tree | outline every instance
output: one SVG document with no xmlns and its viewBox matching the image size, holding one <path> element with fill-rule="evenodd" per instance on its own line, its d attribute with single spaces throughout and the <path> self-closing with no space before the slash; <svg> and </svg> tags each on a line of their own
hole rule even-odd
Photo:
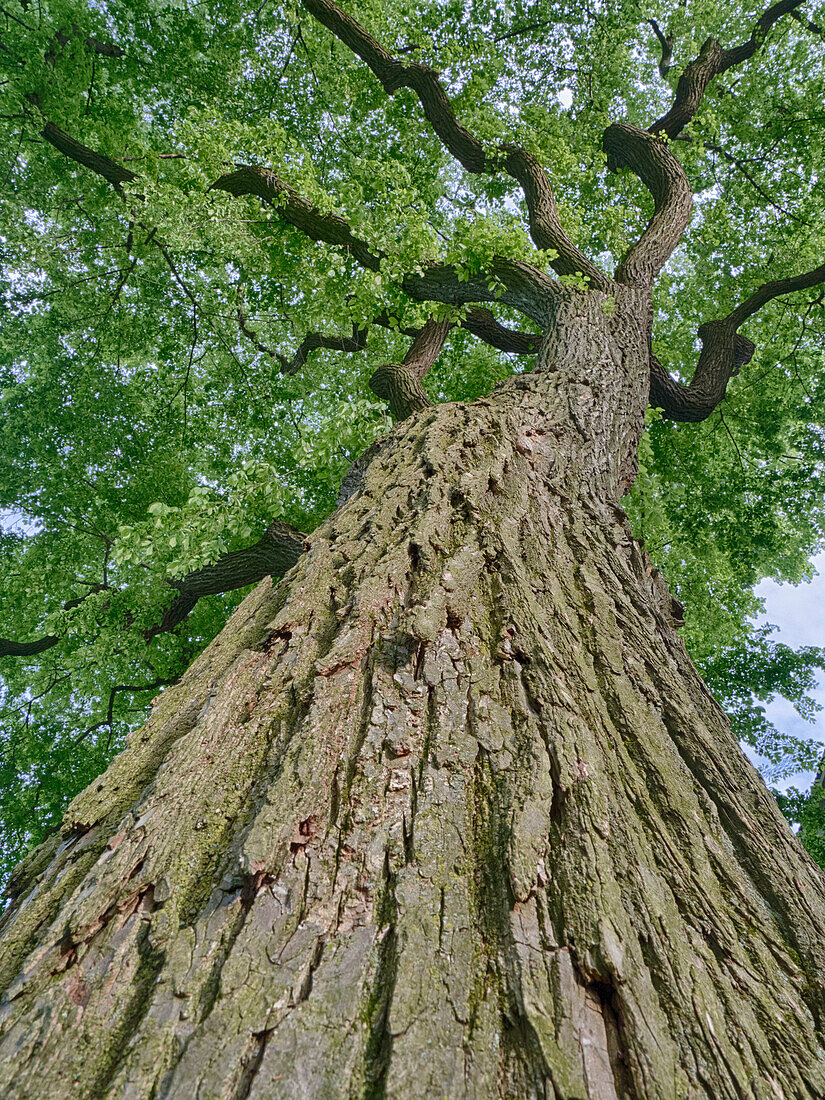
<svg viewBox="0 0 825 1100">
<path fill-rule="evenodd" d="M 322 40 L 306 45 L 314 26 L 247 18 L 240 8 L 193 16 L 135 8 L 123 26 L 108 27 L 72 6 L 30 17 L 7 11 L 5 107 L 12 191 L 7 197 L 5 370 L 3 591 L 1 804 L 3 874 L 60 819 L 68 798 L 98 774 L 145 715 L 150 696 L 178 676 L 222 625 L 246 582 L 284 568 L 302 547 L 282 521 L 309 532 L 329 513 L 346 466 L 389 424 L 366 386 L 375 366 L 403 355 L 427 316 L 385 274 L 362 270 L 338 251 L 298 241 L 288 225 L 220 199 L 209 187 L 236 156 L 275 165 L 326 206 L 341 201 L 404 267 L 396 236 L 403 224 L 410 268 L 447 240 L 468 271 L 495 248 L 536 260 L 516 212 L 517 189 L 501 210 L 502 174 L 459 174 L 422 119 L 407 111 L 400 143 L 397 115 L 389 115 L 368 144 L 357 120 L 377 118 L 384 106 L 350 66 L 346 91 Z M 690 612 L 685 630 L 691 653 L 743 739 L 759 752 L 768 779 L 814 764 L 815 747 L 774 731 L 756 702 L 779 690 L 810 715 L 809 689 L 821 651 L 791 652 L 750 628 L 754 583 L 765 574 L 799 580 L 821 532 L 818 302 L 798 304 L 773 301 L 748 322 L 764 324 L 780 362 L 751 368 L 750 380 L 696 432 L 677 434 L 668 420 L 652 421 L 642 443 L 642 474 L 628 503 L 634 523 Z M 606 171 L 598 146 L 612 110 L 604 97 L 625 84 L 639 119 L 665 110 L 670 92 L 632 52 L 640 29 L 634 19 L 609 10 L 579 30 L 576 14 L 553 13 L 555 53 L 538 12 L 495 21 L 492 50 L 482 45 L 477 21 L 450 42 L 447 60 L 475 71 L 461 106 L 491 136 L 505 100 L 526 139 L 556 167 L 567 225 L 590 234 L 589 251 L 621 254 L 641 230 L 640 196 Z M 657 355 L 674 365 L 694 355 L 697 295 L 736 301 L 716 252 L 723 240 L 728 264 L 754 269 L 771 249 L 782 257 L 813 246 L 814 199 L 800 200 L 801 179 L 814 180 L 818 156 L 797 133 L 819 117 L 807 99 L 784 132 L 788 105 L 765 104 L 761 135 L 780 150 L 772 180 L 750 119 L 727 111 L 725 142 L 706 104 L 677 146 L 701 198 L 701 214 L 654 292 L 659 312 Z M 431 399 L 479 397 L 536 349 L 536 334 L 504 332 L 484 306 L 456 321 L 427 382 Z M 581 89 L 571 114 L 561 110 L 542 73 Z M 556 56 L 567 35 L 587 64 L 571 72 Z M 145 58 L 162 54 L 187 82 L 158 77 Z M 787 70 L 796 72 L 815 33 L 806 23 Z M 279 72 L 279 124 L 260 119 Z M 753 19 L 715 28 L 721 37 L 748 36 Z M 667 23 L 685 36 L 691 25 L 678 11 Z M 691 134 L 712 151 L 684 152 Z M 498 321 L 519 321 L 498 299 Z M 747 231 L 757 213 L 763 228 L 752 240 Z M 445 37 L 438 20 L 420 33 Z M 503 60 L 520 80 L 503 80 Z M 588 231 L 576 209 L 589 210 Z"/>
<path fill-rule="evenodd" d="M 761 10 L 661 5 L 647 27 L 635 5 L 525 5 L 492 13 L 466 5 L 342 10 L 330 0 L 304 0 L 297 11 L 139 5 L 117 16 L 75 6 L 5 8 L 8 122 L 20 134 L 8 232 L 10 316 L 4 444 L 24 528 L 6 537 L 9 693 L 24 699 L 21 753 L 40 735 L 68 755 L 64 716 L 94 694 L 75 739 L 97 747 L 145 691 L 165 686 L 217 628 L 222 594 L 274 574 L 254 589 L 110 764 L 70 805 L 62 827 L 14 870 L 3 928 L 0 1051 L 12 1096 L 303 1096 L 816 1097 L 825 1092 L 825 888 L 695 669 L 677 632 L 685 612 L 630 529 L 623 498 L 695 608 L 697 650 L 716 632 L 716 675 L 749 652 L 751 667 L 728 689 L 755 741 L 766 732 L 743 684 L 783 689 L 801 702 L 821 653 L 793 655 L 742 629 L 753 581 L 768 571 L 797 578 L 821 533 L 821 213 L 819 146 L 809 137 L 821 116 L 821 27 L 792 0 Z M 52 602 L 35 625 L 30 604 L 34 575 Z M 500 353 L 536 357 L 530 369 L 503 367 Z M 573 96 L 569 110 L 555 99 L 562 75 Z"/>
</svg>

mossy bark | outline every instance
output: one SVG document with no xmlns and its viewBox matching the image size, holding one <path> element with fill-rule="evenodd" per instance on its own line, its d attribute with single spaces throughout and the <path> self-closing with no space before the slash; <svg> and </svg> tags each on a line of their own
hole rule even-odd
<svg viewBox="0 0 825 1100">
<path fill-rule="evenodd" d="M 611 314 L 599 296 L 569 293 L 533 373 L 512 379 L 483 401 L 424 409 L 379 444 L 353 495 L 310 540 L 310 550 L 277 588 L 264 581 L 180 682 L 161 696 L 150 720 L 103 776 L 72 803 L 62 834 L 19 867 L 0 945 L 0 1069 L 8 1098 L 239 1098 L 536 1097 L 570 1100 L 822 1097 L 825 1093 L 825 888 L 707 693 L 674 630 L 671 596 L 631 534 L 617 500 L 630 481 L 645 399 L 645 302 L 629 293 Z"/>
</svg>

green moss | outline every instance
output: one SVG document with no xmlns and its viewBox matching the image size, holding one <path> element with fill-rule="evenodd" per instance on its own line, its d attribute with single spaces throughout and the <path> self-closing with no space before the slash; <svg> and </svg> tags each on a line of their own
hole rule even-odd
<svg viewBox="0 0 825 1100">
<path fill-rule="evenodd" d="M 137 966 L 130 983 L 128 1000 L 114 1020 L 114 1025 L 108 1030 L 96 1029 L 93 1037 L 94 1047 L 86 1053 L 91 1066 L 87 1071 L 92 1078 L 87 1094 L 88 1100 L 106 1100 L 111 1095 L 109 1087 L 128 1050 L 129 1040 L 136 1031 L 151 1003 L 158 976 L 162 969 L 164 961 L 164 953 L 152 946 L 149 937 L 149 927 L 147 922 L 137 937 L 136 948 L 138 959 Z"/>
</svg>

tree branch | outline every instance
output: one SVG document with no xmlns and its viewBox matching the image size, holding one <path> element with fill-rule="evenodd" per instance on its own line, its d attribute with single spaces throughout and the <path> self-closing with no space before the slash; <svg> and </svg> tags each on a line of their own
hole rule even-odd
<svg viewBox="0 0 825 1100">
<path fill-rule="evenodd" d="M 749 317 L 755 313 L 765 304 L 776 297 L 802 289 L 806 289 L 819 284 L 825 282 L 825 263 L 811 271 L 783 279 L 771 281 L 762 285 L 730 314 L 728 320 L 737 328 Z"/>
<path fill-rule="evenodd" d="M 818 36 L 825 36 L 825 30 L 818 24 L 808 19 L 796 10 L 794 10 L 789 13 L 796 21 Z"/>
<path fill-rule="evenodd" d="M 449 265 L 431 263 L 423 274 L 403 276 L 400 286 L 412 299 L 458 305 L 499 300 L 523 312 L 542 327 L 552 317 L 552 305 L 548 299 L 557 287 L 553 280 L 527 262 L 494 257 L 487 271 L 473 278 L 462 278 L 457 270 Z M 362 267 L 377 272 L 385 255 L 354 235 L 346 221 L 338 215 L 322 213 L 292 187 L 269 169 L 261 166 L 239 166 L 234 172 L 223 175 L 211 185 L 210 190 L 222 190 L 234 196 L 254 195 L 273 205 L 282 219 L 311 239 L 344 248 Z M 42 136 L 68 157 L 106 179 L 120 192 L 122 183 L 134 181 L 138 176 L 109 158 L 90 149 L 47 122 Z M 155 244 L 163 251 L 175 276 L 180 281 L 166 251 L 156 239 Z M 504 288 L 491 286 L 491 278 L 500 282 Z M 184 285 L 184 290 L 191 299 L 191 294 Z"/>
<path fill-rule="evenodd" d="M 491 170 L 491 163 L 481 141 L 457 120 L 437 73 L 427 65 L 413 63 L 406 65 L 395 58 L 360 25 L 331 0 L 301 0 L 302 6 L 318 21 L 367 64 L 389 95 L 404 87 L 413 90 L 421 102 L 425 116 L 444 145 L 466 170 L 472 173 L 481 173 Z"/>
<path fill-rule="evenodd" d="M 285 523 L 276 520 L 271 523 L 259 541 L 251 546 L 222 555 L 215 563 L 168 583 L 177 591 L 172 603 L 166 608 L 160 621 L 142 632 L 147 641 L 159 634 L 170 631 L 186 618 L 201 597 L 235 590 L 261 580 L 267 576 L 281 576 L 293 566 L 304 551 L 305 535 Z M 0 639 L 0 656 L 34 656 L 54 646 L 62 639 L 58 636 L 47 636 L 23 643 Z M 78 606 L 90 593 L 67 602 L 64 609 Z M 91 591 L 100 591 L 108 586 L 97 585 Z"/>
<path fill-rule="evenodd" d="M 692 192 L 683 168 L 663 142 L 651 134 L 620 121 L 608 127 L 603 136 L 603 147 L 608 156 L 607 167 L 614 172 L 623 167 L 631 169 L 643 182 L 654 198 L 654 214 L 637 244 L 632 247 L 615 272 L 616 281 L 630 285 L 650 286 L 679 242 L 689 221 L 692 208 Z"/>
<path fill-rule="evenodd" d="M 552 311 L 550 300 L 558 284 L 529 263 L 495 256 L 485 272 L 473 277 L 461 278 L 458 270 L 451 265 L 430 263 L 421 274 L 403 276 L 400 281 L 401 288 L 412 298 L 419 301 L 435 301 L 456 305 L 499 300 L 518 309 L 541 325 L 547 323 Z M 234 196 L 253 195 L 273 204 L 281 218 L 311 239 L 344 248 L 361 266 L 377 272 L 386 255 L 353 234 L 347 222 L 338 215 L 322 213 L 271 170 L 262 166 L 242 166 L 234 172 L 226 174 L 213 183 L 210 189 L 223 190 Z M 500 281 L 502 287 L 491 286 L 491 278 Z"/>
<path fill-rule="evenodd" d="M 664 80 L 672 67 L 673 49 L 674 38 L 672 34 L 664 35 L 655 19 L 649 19 L 648 22 L 652 28 L 659 42 L 661 49 L 661 57 L 658 65 L 659 73 Z"/>
<path fill-rule="evenodd" d="M 825 282 L 825 263 L 809 272 L 764 284 L 724 318 L 704 324 L 698 330 L 702 348 L 692 382 L 688 386 L 673 378 L 651 351 L 651 371 L 650 405 L 663 409 L 665 415 L 673 420 L 698 422 L 707 418 L 724 398 L 729 380 L 755 353 L 755 345 L 736 330 L 769 301 L 781 295 L 808 288 Z"/>
<path fill-rule="evenodd" d="M 353 322 L 351 337 L 334 337 L 316 333 L 307 334 L 291 359 L 279 354 L 278 358 L 282 365 L 283 374 L 294 375 L 304 365 L 310 352 L 319 349 L 324 349 L 348 352 L 356 352 L 366 349 L 367 326 L 360 327 Z"/>
<path fill-rule="evenodd" d="M 132 182 L 138 178 L 137 174 L 123 167 L 107 156 L 96 152 L 72 138 L 52 123 L 47 121 L 41 133 L 44 139 L 64 155 L 106 179 L 119 193 L 122 189 L 122 184 Z"/>
<path fill-rule="evenodd" d="M 239 166 L 236 171 L 222 176 L 211 185 L 210 190 L 222 190 L 234 196 L 254 195 L 273 205 L 277 210 L 282 220 L 296 228 L 310 238 L 346 249 L 361 266 L 373 271 L 379 271 L 382 254 L 374 251 L 362 240 L 353 235 L 347 222 L 336 214 L 323 214 L 293 188 L 269 169 L 261 166 Z"/>
<path fill-rule="evenodd" d="M 315 333 L 307 334 L 291 358 L 273 350 L 263 343 L 256 332 L 249 327 L 247 318 L 243 311 L 243 290 L 239 285 L 237 314 L 240 331 L 253 345 L 258 350 L 279 363 L 283 374 L 294 375 L 305 363 L 311 351 L 322 348 L 347 352 L 357 352 L 366 348 L 367 326 L 352 325 L 352 337 L 340 336 L 336 337 Z"/>
<path fill-rule="evenodd" d="M 424 378 L 434 363 L 441 351 L 449 331 L 454 327 L 451 321 L 437 321 L 430 319 L 425 324 L 415 338 L 403 361 L 402 365 L 419 380 Z"/>
<path fill-rule="evenodd" d="M 7 639 L 0 639 L 0 657 L 7 656 L 19 656 L 26 657 L 36 655 L 52 647 L 58 643 L 60 638 L 56 636 L 48 635 L 30 642 L 17 642 Z"/>
<path fill-rule="evenodd" d="M 285 523 L 276 520 L 271 523 L 258 542 L 248 547 L 222 555 L 215 563 L 193 572 L 179 580 L 167 582 L 179 592 L 165 611 L 160 622 L 144 632 L 147 641 L 158 634 L 170 631 L 186 618 L 201 597 L 235 590 L 257 582 L 268 576 L 282 576 L 296 563 L 304 551 L 305 535 Z"/>
<path fill-rule="evenodd" d="M 501 302 L 517 309 L 543 328 L 553 323 L 557 283 L 528 263 L 494 255 L 485 272 L 465 279 L 460 278 L 462 273 L 450 264 L 430 264 L 421 275 L 405 275 L 400 286 L 410 297 L 420 301 L 435 301 L 453 305 L 462 305 L 478 302 Z M 498 287 L 491 285 L 491 277 L 499 283 Z"/>
<path fill-rule="evenodd" d="M 542 338 L 541 334 L 512 330 L 499 323 L 490 310 L 476 307 L 469 310 L 466 317 L 460 322 L 462 327 L 487 344 L 503 352 L 513 354 L 534 354 L 538 351 Z"/>
<path fill-rule="evenodd" d="M 395 420 L 400 421 L 432 405 L 421 382 L 435 361 L 453 324 L 448 321 L 429 320 L 419 332 L 401 364 L 386 364 L 378 368 L 369 381 L 370 387 L 376 395 L 386 401 Z"/>
<path fill-rule="evenodd" d="M 366 350 L 369 326 L 353 324 L 352 337 L 328 336 L 318 333 L 307 334 L 292 357 L 285 356 L 263 344 L 255 331 L 249 328 L 247 319 L 243 312 L 239 296 L 238 317 L 240 330 L 258 350 L 279 362 L 283 373 L 293 375 L 304 365 L 311 351 L 322 348 L 352 353 Z M 479 339 L 500 351 L 511 354 L 535 354 L 539 349 L 541 334 L 512 330 L 499 323 L 490 310 L 476 307 L 469 310 L 466 317 L 457 323 Z M 391 323 L 390 314 L 380 314 L 371 322 L 415 338 L 423 331 L 418 328 L 399 328 Z M 453 322 L 447 322 L 448 327 L 453 327 Z"/>
<path fill-rule="evenodd" d="M 769 29 L 784 15 L 791 12 L 802 4 L 804 0 L 780 0 L 765 11 L 754 26 L 750 37 L 744 44 L 724 50 L 716 39 L 708 38 L 702 46 L 699 56 L 688 65 L 678 82 L 674 101 L 667 113 L 655 122 L 648 130 L 653 134 L 664 133 L 671 139 L 675 138 L 692 119 L 700 106 L 706 89 L 714 77 L 751 58 L 764 41 Z"/>
<path fill-rule="evenodd" d="M 705 420 L 724 399 L 730 378 L 752 358 L 756 345 L 736 332 L 725 320 L 706 323 L 699 328 L 702 348 L 693 378 L 688 386 L 673 378 L 651 351 L 650 358 L 650 391 L 649 404 L 655 408 L 661 408 L 667 418 L 681 422 L 699 422 Z"/>
<path fill-rule="evenodd" d="M 559 257 L 550 264 L 560 274 L 579 272 L 590 279 L 593 286 L 604 291 L 609 289 L 609 278 L 574 245 L 561 227 L 549 177 L 536 159 L 517 145 L 504 145 L 491 154 L 485 148 L 482 142 L 457 119 L 437 72 L 427 65 L 416 63 L 405 64 L 394 57 L 358 23 L 331 0 L 301 0 L 303 7 L 318 21 L 367 64 L 389 96 L 406 87 L 413 91 L 421 103 L 425 116 L 442 143 L 467 171 L 474 174 L 495 173 L 502 168 L 522 186 L 527 203 L 530 232 L 538 248 L 555 250 Z"/>
<path fill-rule="evenodd" d="M 547 323 L 552 306 L 549 300 L 557 284 L 528 263 L 494 257 L 489 272 L 472 279 L 448 265 L 432 264 L 421 274 L 402 277 L 401 288 L 414 299 L 461 305 L 472 302 L 501 300 L 517 307 L 540 324 Z M 260 166 L 241 166 L 214 182 L 209 189 L 222 190 L 234 196 L 254 195 L 276 207 L 282 219 L 312 239 L 344 248 L 360 265 L 377 272 L 385 256 L 352 233 L 348 223 L 338 215 L 321 212 L 272 171 Z M 451 324 L 430 322 L 419 332 L 404 364 L 382 366 L 370 382 L 374 392 L 383 394 L 381 378 L 387 378 L 386 392 L 404 396 L 387 397 L 399 420 L 430 403 L 419 381 L 440 350 Z M 353 337 L 328 337 L 313 332 L 306 336 L 291 360 L 267 347 L 249 327 L 239 294 L 237 314 L 240 331 L 257 349 L 280 362 L 282 372 L 293 375 L 303 365 L 310 351 L 320 348 L 358 352 L 365 346 L 367 329 L 353 325 Z M 66 155 L 109 181 L 119 192 L 121 184 L 138 178 L 136 174 L 69 137 L 48 122 L 43 135 Z M 462 323 L 472 333 L 501 350 L 526 354 L 537 349 L 539 337 L 533 334 L 513 332 L 498 324 L 489 310 L 474 309 Z M 512 146 L 507 157 L 524 176 L 528 207 L 550 212 L 558 225 L 553 197 L 543 173 L 534 158 Z M 148 637 L 170 629 L 190 613 L 198 597 L 185 584 L 158 625 L 150 630 Z M 19 655 L 32 655 L 57 643 L 56 637 L 29 643 L 6 643 Z M 604 289 L 610 283 L 600 270 L 591 265 L 593 280 Z M 580 270 L 590 263 L 580 254 L 582 263 L 567 262 L 566 271 Z M 180 281 L 170 256 L 159 242 L 155 242 L 162 251 L 176 280 Z M 250 562 L 256 560 L 251 548 L 237 554 L 247 554 Z M 180 283 L 197 310 L 197 303 L 186 286 Z M 489 280 L 491 276 L 502 284 L 504 291 Z M 397 378 L 389 378 L 394 370 L 404 372 Z"/>
<path fill-rule="evenodd" d="M 547 173 L 533 155 L 517 146 L 508 144 L 501 147 L 505 155 L 504 164 L 508 172 L 522 187 L 528 209 L 528 219 L 532 239 L 539 249 L 551 249 L 558 253 L 557 259 L 551 260 L 551 266 L 560 275 L 579 273 L 588 278 L 592 287 L 607 293 L 610 289 L 611 280 L 602 270 L 573 244 L 562 228 L 558 215 L 558 210 Z"/>
<path fill-rule="evenodd" d="M 56 645 L 61 639 L 57 636 L 50 635 L 28 642 L 16 642 L 6 639 L 0 639 L 0 656 L 34 656 Z M 67 601 L 63 604 L 63 610 L 70 610 L 80 605 L 91 595 L 108 589 L 109 585 L 105 583 L 89 584 L 89 590 L 81 596 Z"/>
</svg>

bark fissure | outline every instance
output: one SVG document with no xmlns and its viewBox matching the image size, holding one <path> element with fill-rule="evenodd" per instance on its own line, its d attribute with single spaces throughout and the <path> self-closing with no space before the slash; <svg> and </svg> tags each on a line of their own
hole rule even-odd
<svg viewBox="0 0 825 1100">
<path fill-rule="evenodd" d="M 274 1029 L 265 1029 L 253 1034 L 250 1041 L 250 1047 L 244 1068 L 244 1072 L 239 1080 L 232 1100 L 247 1100 L 264 1057 L 267 1042 Z"/>
<path fill-rule="evenodd" d="M 134 917 L 143 925 L 135 941 L 135 950 L 137 957 L 137 967 L 129 976 L 130 994 L 118 1020 L 114 1024 L 106 1038 L 99 1071 L 89 1087 L 89 1100 L 103 1100 L 110 1095 L 110 1086 L 124 1058 L 129 1040 L 150 1007 L 155 984 L 164 964 L 163 954 L 151 944 L 149 934 L 149 917 L 152 906 L 151 895 L 146 904 Z M 81 1000 L 87 995 L 84 988 Z"/>
<path fill-rule="evenodd" d="M 364 1052 L 363 1086 L 359 1093 L 361 1100 L 385 1100 L 387 1076 L 392 1055 L 393 1035 L 388 1023 L 397 976 L 399 946 L 393 922 L 396 914 L 395 885 L 393 874 L 385 867 L 382 897 L 376 912 L 376 919 L 381 930 L 378 934 L 377 960 L 365 1010 L 365 1024 L 368 1031 Z"/>
</svg>

